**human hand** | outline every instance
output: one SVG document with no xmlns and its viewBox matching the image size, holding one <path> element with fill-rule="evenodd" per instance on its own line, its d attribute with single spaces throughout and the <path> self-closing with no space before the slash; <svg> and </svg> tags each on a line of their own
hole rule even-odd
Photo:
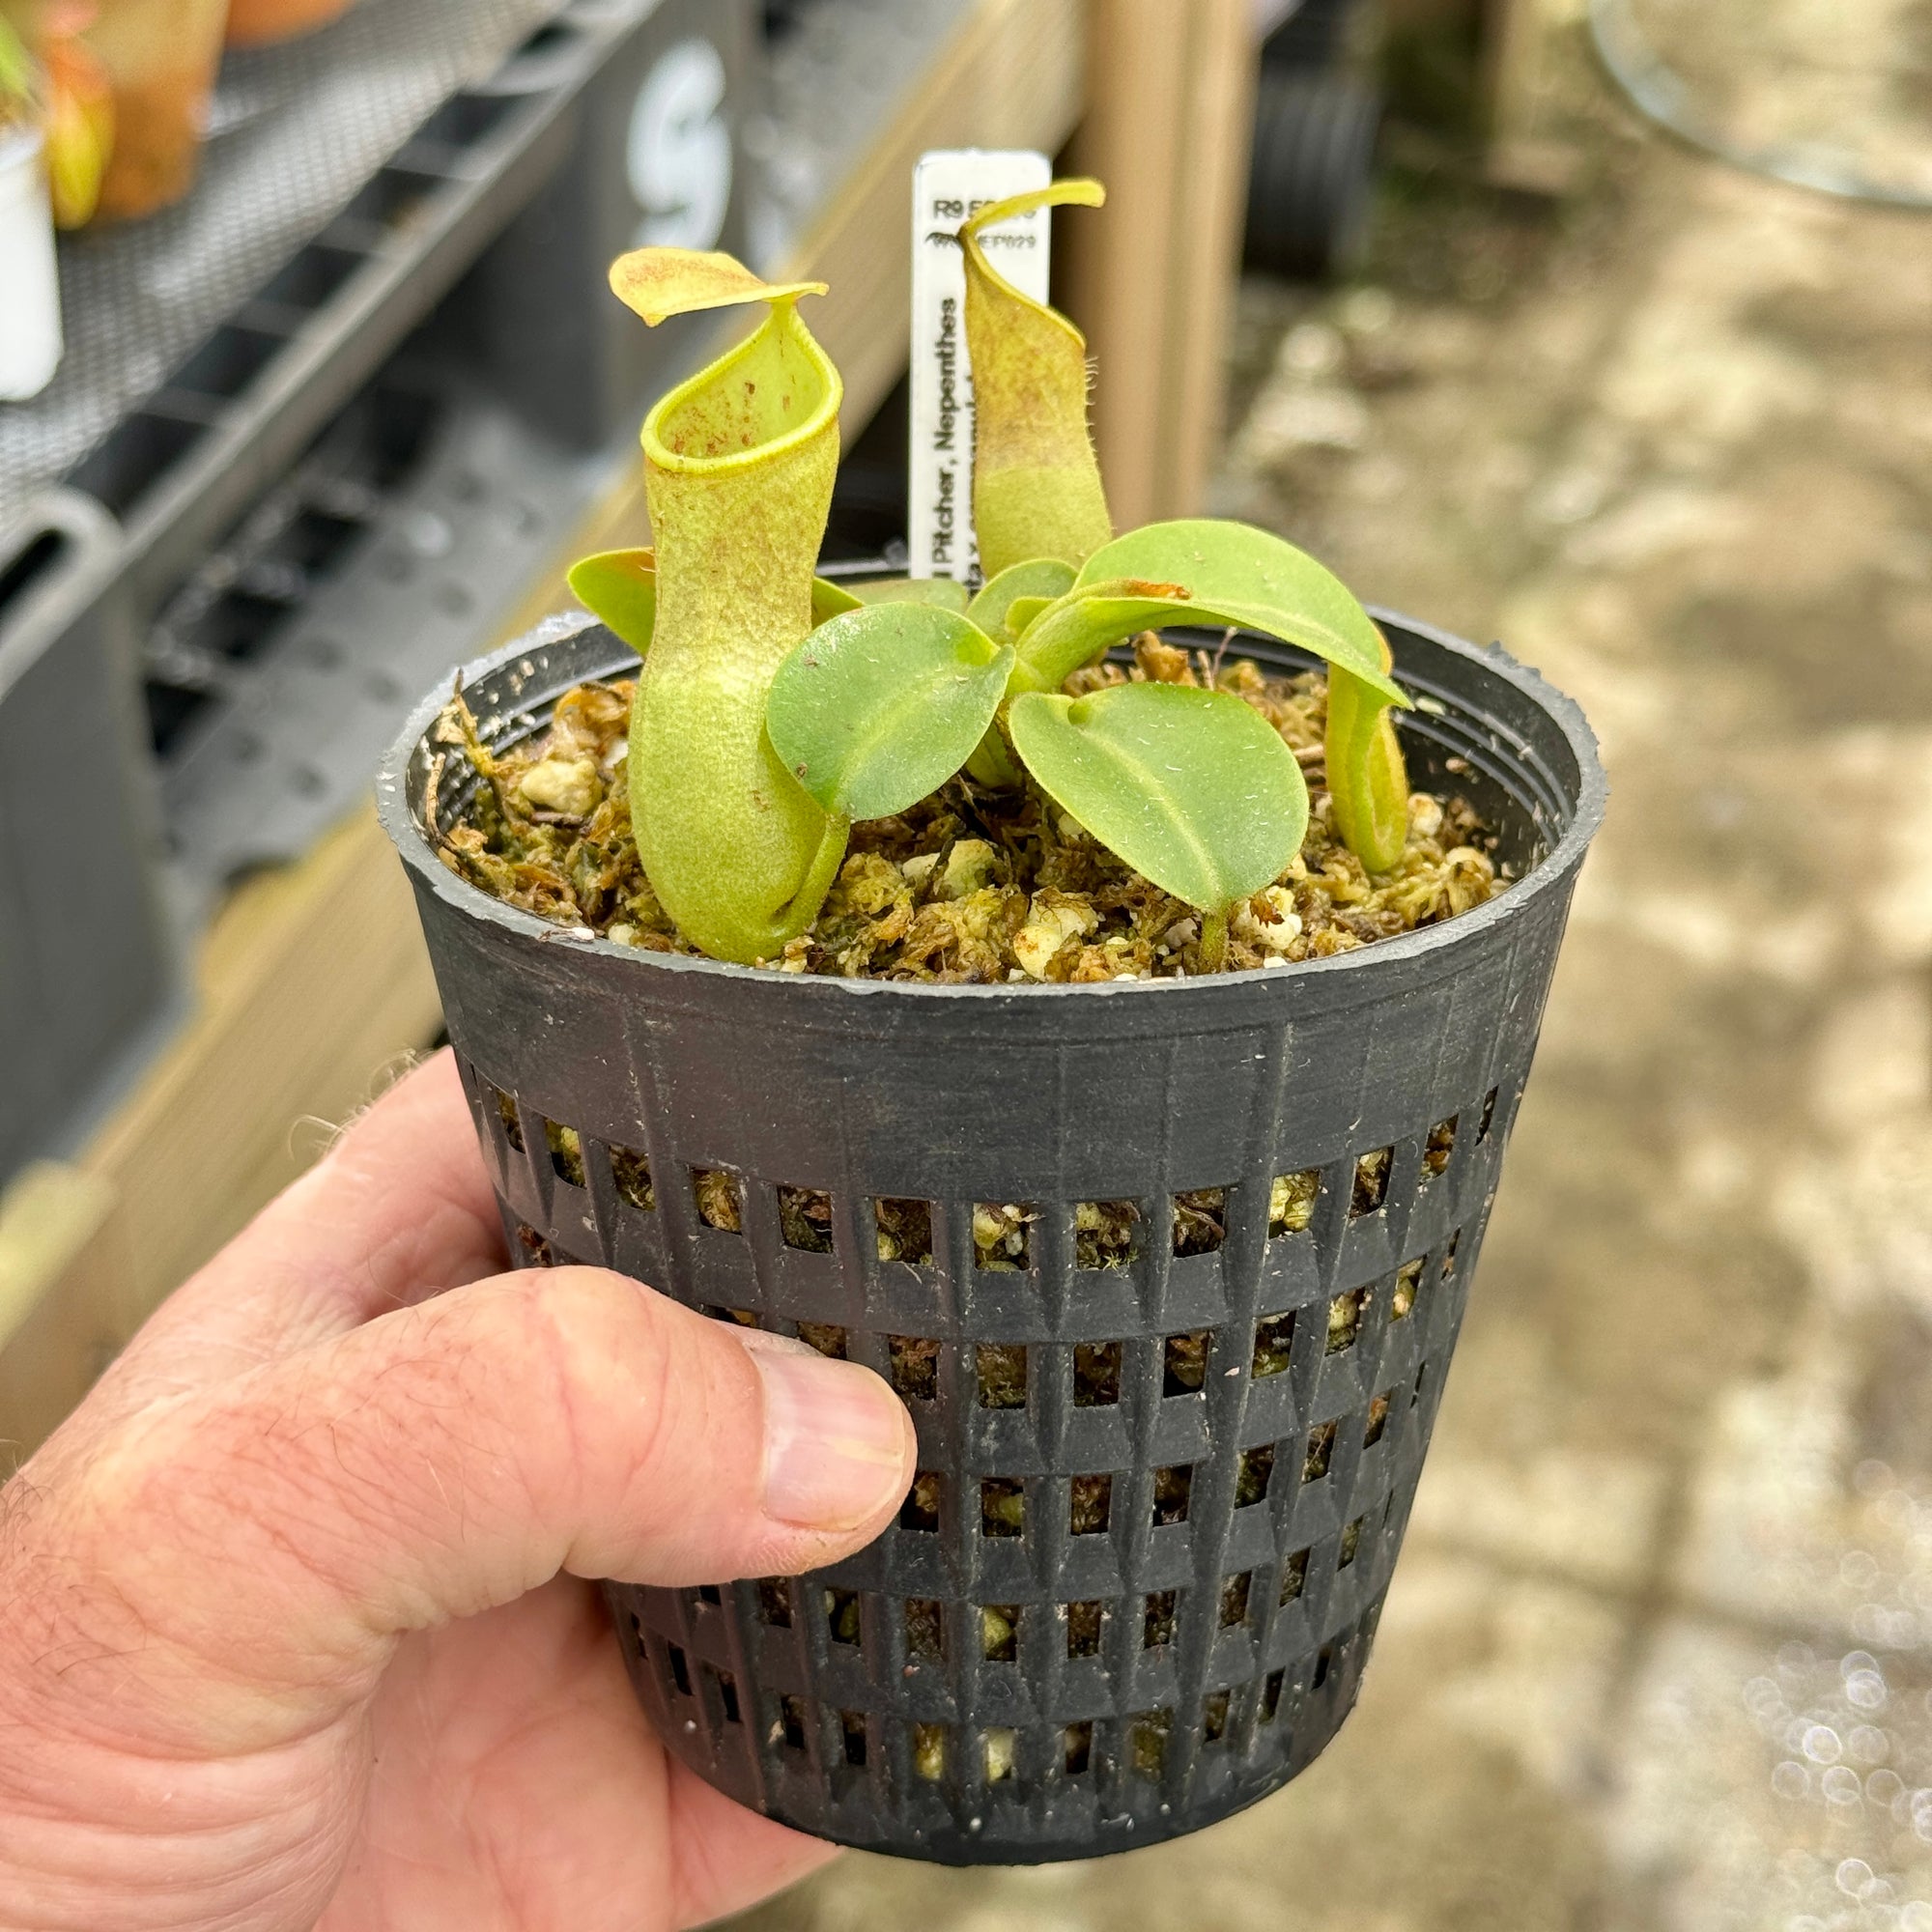
<svg viewBox="0 0 1932 1932">
<path fill-rule="evenodd" d="M 906 1411 L 871 1373 L 758 1333 L 709 1321 L 613 1273 L 580 1267 L 504 1274 L 495 1206 L 448 1054 L 413 1073 L 156 1315 L 77 1411 L 0 1493 L 0 1927 L 6 1932 L 648 1932 L 704 1921 L 752 1902 L 820 1862 L 829 1849 L 739 1808 L 669 1759 L 641 1717 L 590 1577 L 674 1584 L 803 1570 L 862 1547 L 882 1530 L 911 1479 L 914 1436 Z"/>
</svg>

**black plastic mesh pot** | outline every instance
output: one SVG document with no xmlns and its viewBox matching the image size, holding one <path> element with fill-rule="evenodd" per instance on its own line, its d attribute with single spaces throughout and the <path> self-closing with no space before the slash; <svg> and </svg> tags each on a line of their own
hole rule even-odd
<svg viewBox="0 0 1932 1932">
<path fill-rule="evenodd" d="M 1502 656 L 1388 618 L 1398 673 L 1424 703 L 1404 724 L 1413 775 L 1471 796 L 1525 879 L 1451 923 L 1327 961 L 1182 983 L 933 988 L 759 973 L 576 939 L 460 884 L 430 853 L 421 823 L 432 785 L 449 813 L 471 780 L 423 740 L 440 699 L 424 704 L 381 779 L 381 809 L 410 868 L 474 1115 L 522 1262 L 604 1262 L 710 1314 L 800 1334 L 894 1380 L 917 1418 L 923 1474 L 894 1529 L 851 1561 L 807 1577 L 680 1590 L 609 1590 L 636 1688 L 669 1747 L 721 1790 L 806 1831 L 879 1850 L 958 1862 L 1083 1857 L 1192 1831 L 1274 1790 L 1319 1754 L 1353 1702 L 1407 1514 L 1535 1038 L 1576 874 L 1605 801 L 1593 742 L 1575 705 Z M 514 739 L 568 685 L 635 662 L 601 627 L 524 639 L 466 680 L 486 738 Z M 1134 1203 L 1139 1242 L 1124 1265 L 1083 1268 L 1082 1204 Z M 989 1268 L 973 1240 L 981 1203 L 1025 1209 Z M 1279 666 L 1293 655 L 1258 639 L 1241 647 Z"/>
</svg>

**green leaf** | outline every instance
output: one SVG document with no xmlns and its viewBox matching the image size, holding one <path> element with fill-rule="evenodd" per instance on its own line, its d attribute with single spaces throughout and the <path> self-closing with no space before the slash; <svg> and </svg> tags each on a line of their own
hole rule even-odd
<svg viewBox="0 0 1932 1932">
<path fill-rule="evenodd" d="M 642 548 L 595 554 L 578 560 L 569 570 L 567 580 L 573 594 L 599 619 L 642 658 L 648 650 L 655 628 L 657 601 L 655 556 L 651 548 Z"/>
<path fill-rule="evenodd" d="M 931 794 L 963 765 L 995 717 L 1013 661 L 1012 647 L 997 643 L 962 615 L 925 604 L 891 602 L 834 617 L 790 653 L 774 678 L 766 714 L 767 733 L 776 752 L 810 796 L 832 815 L 856 820 L 891 816 Z"/>
<path fill-rule="evenodd" d="M 1385 670 L 1381 636 L 1352 592 L 1318 561 L 1277 536 L 1238 523 L 1195 519 L 1150 525 L 1103 545 L 1089 557 L 1071 593 L 1036 617 L 1021 644 L 1021 681 L 1031 689 L 1054 690 L 1071 670 L 1145 627 L 1178 623 L 1241 626 L 1306 648 L 1400 705 L 1408 702 Z"/>
<path fill-rule="evenodd" d="M 1057 558 L 1037 557 L 1011 565 L 986 583 L 969 605 L 966 614 L 994 638 L 1018 635 L 1026 618 L 1071 588 L 1078 574 L 1073 566 Z"/>
<path fill-rule="evenodd" d="M 963 614 L 967 611 L 971 594 L 966 585 L 951 579 L 937 577 L 930 579 L 895 578 L 868 580 L 849 580 L 841 585 L 858 605 L 874 606 L 890 603 L 911 603 L 933 607 Z"/>
<path fill-rule="evenodd" d="M 642 657 L 646 654 L 655 629 L 656 608 L 655 554 L 649 547 L 595 554 L 579 560 L 568 572 L 568 583 L 580 602 Z M 837 614 L 861 608 L 860 601 L 838 583 L 822 579 L 812 580 L 811 621 L 818 626 Z"/>
<path fill-rule="evenodd" d="M 1335 825 L 1346 844 L 1371 874 L 1391 871 L 1401 859 L 1406 843 L 1408 786 L 1406 765 L 1387 704 L 1356 676 L 1332 667 L 1328 681 L 1324 756 Z"/>
<path fill-rule="evenodd" d="M 1078 698 L 1035 692 L 1014 697 L 1008 717 L 1015 750 L 1042 787 L 1094 837 L 1160 888 L 1205 911 L 1219 911 L 1279 878 L 1299 849 L 1308 820 L 1308 795 L 1298 763 L 1279 734 L 1252 707 L 1229 694 L 1148 682 L 1116 686 Z"/>
</svg>

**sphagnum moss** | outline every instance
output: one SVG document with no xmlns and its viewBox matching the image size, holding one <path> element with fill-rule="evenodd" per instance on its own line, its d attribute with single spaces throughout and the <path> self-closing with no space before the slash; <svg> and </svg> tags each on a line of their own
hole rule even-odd
<svg viewBox="0 0 1932 1932">
<path fill-rule="evenodd" d="M 1097 844 L 1033 784 L 994 790 L 962 774 L 907 812 L 854 827 L 851 849 L 813 923 L 763 965 L 785 972 L 949 983 L 1175 978 L 1202 973 L 1201 917 Z M 643 950 L 696 953 L 651 889 L 631 836 L 624 738 L 633 690 L 622 680 L 567 692 L 548 730 L 520 746 L 490 752 L 459 699 L 443 722 L 442 739 L 469 757 L 480 779 L 459 822 L 436 830 L 444 864 L 500 899 L 542 917 Z M 1101 665 L 1069 677 L 1069 692 L 1132 681 L 1208 686 L 1238 696 L 1274 725 L 1303 766 L 1314 802 L 1301 850 L 1277 881 L 1236 909 L 1217 971 L 1246 970 L 1335 955 L 1479 906 L 1509 883 L 1492 857 L 1494 840 L 1465 800 L 1412 793 L 1406 842 L 1396 867 L 1371 876 L 1333 833 L 1322 763 L 1326 683 L 1321 672 L 1272 677 L 1247 659 L 1212 663 L 1147 635 L 1131 667 Z M 1082 1266 L 1113 1265 L 1131 1253 L 1130 1218 L 1113 1214 L 1080 1230 Z M 1014 1266 L 1021 1208 L 995 1204 L 1003 1227 L 974 1227 L 982 1267 Z M 1185 1198 L 1181 1253 L 1209 1245 L 1221 1204 L 1212 1189 Z M 1269 1217 L 1278 1228 L 1307 1225 L 1293 1176 Z M 899 1243 L 882 1216 L 882 1246 Z"/>
</svg>

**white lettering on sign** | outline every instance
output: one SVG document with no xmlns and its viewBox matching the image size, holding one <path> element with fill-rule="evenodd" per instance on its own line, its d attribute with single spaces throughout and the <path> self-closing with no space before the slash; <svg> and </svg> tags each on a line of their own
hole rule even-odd
<svg viewBox="0 0 1932 1932">
<path fill-rule="evenodd" d="M 631 190 L 644 216 L 636 230 L 635 246 L 667 245 L 704 250 L 714 247 L 723 234 L 730 203 L 733 170 L 731 132 L 724 112 L 727 80 L 724 59 L 710 42 L 694 36 L 671 46 L 654 63 L 636 99 L 628 129 L 627 171 Z"/>
<path fill-rule="evenodd" d="M 978 585 L 979 570 L 971 516 L 972 390 L 965 328 L 964 265 L 956 232 L 964 219 L 986 203 L 1048 185 L 1052 171 L 1047 156 L 1037 152 L 966 150 L 928 152 L 915 167 L 913 197 L 913 255 L 907 536 L 911 574 L 917 578 L 944 577 Z M 1038 301 L 1047 299 L 1051 212 L 1043 209 L 984 233 L 981 242 L 1003 275 Z"/>
</svg>

